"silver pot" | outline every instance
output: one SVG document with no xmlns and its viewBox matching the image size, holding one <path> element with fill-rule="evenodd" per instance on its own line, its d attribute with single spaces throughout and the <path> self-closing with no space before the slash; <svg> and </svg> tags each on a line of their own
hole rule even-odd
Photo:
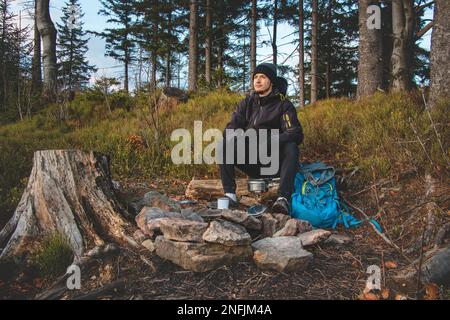
<svg viewBox="0 0 450 320">
<path fill-rule="evenodd" d="M 248 191 L 251 192 L 260 193 L 264 193 L 268 191 L 268 186 L 267 182 L 263 179 L 249 179 L 248 182 Z"/>
</svg>

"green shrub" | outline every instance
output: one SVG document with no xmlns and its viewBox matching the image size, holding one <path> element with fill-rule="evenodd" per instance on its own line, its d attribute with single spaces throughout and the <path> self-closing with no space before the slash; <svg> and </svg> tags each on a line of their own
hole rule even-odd
<svg viewBox="0 0 450 320">
<path fill-rule="evenodd" d="M 130 111 L 134 104 L 133 98 L 123 90 L 119 90 L 121 91 L 117 91 L 110 94 L 109 99 L 112 111 L 113 110 L 118 109 L 118 108 L 123 109 Z"/>
<path fill-rule="evenodd" d="M 42 276 L 53 278 L 63 274 L 66 272 L 68 266 L 72 264 L 74 257 L 73 250 L 66 236 L 62 234 L 56 233 L 45 237 L 40 247 L 36 253 L 34 259 L 36 265 Z"/>
<path fill-rule="evenodd" d="M 171 179 L 175 178 L 188 179 L 194 177 L 218 177 L 218 167 L 213 165 L 174 165 L 171 160 L 171 150 L 174 144 L 170 139 L 172 131 L 179 128 L 187 128 L 192 135 L 194 121 L 203 120 L 203 132 L 210 128 L 223 129 L 242 96 L 225 90 L 212 91 L 207 94 L 195 94 L 185 103 L 174 106 L 163 106 L 155 114 L 155 103 L 161 91 L 151 95 L 144 91 L 124 102 L 125 107 L 130 100 L 134 105 L 130 112 L 120 106 L 109 113 L 100 95 L 94 90 L 77 95 L 71 103 L 70 115 L 73 119 L 80 118 L 81 125 L 70 125 L 47 115 L 60 109 L 53 104 L 32 119 L 0 127 L 0 168 L 8 168 L 0 171 L 0 212 L 10 216 L 16 206 L 31 170 L 33 152 L 42 149 L 70 148 L 97 151 L 110 155 L 112 172 L 117 178 L 134 176 L 141 179 L 162 178 Z M 433 110 L 431 116 L 440 137 L 440 144 L 421 99 L 415 94 L 380 94 L 358 101 L 343 99 L 323 100 L 299 110 L 299 117 L 304 129 L 305 139 L 301 149 L 301 161 L 321 160 L 343 168 L 360 167 L 358 182 L 368 183 L 374 178 L 379 179 L 404 169 L 429 170 L 437 167 L 446 168 L 449 155 L 450 132 L 448 106 L 450 101 L 444 101 Z M 134 143 L 132 137 L 136 137 L 146 143 Z M 419 143 L 418 138 L 424 143 L 425 151 Z M 123 98 L 121 93 L 117 93 L 119 102 Z M 6 221 L 0 215 L 0 223 Z M 157 122 L 156 128 L 153 121 Z"/>
<path fill-rule="evenodd" d="M 386 95 L 379 93 L 372 97 L 357 101 L 346 99 L 334 99 L 322 101 L 316 104 L 308 106 L 299 112 L 299 117 L 304 129 L 305 139 L 302 149 L 302 157 L 309 160 L 318 160 L 335 162 L 344 167 L 358 166 L 360 170 L 360 182 L 365 183 L 372 180 L 374 174 L 376 178 L 385 177 L 401 169 L 414 169 L 419 171 L 432 170 L 437 166 L 446 167 L 445 152 L 449 157 L 449 140 L 443 138 L 449 136 L 448 124 L 449 120 L 448 109 L 448 101 L 436 106 L 431 114 L 434 123 L 441 137 L 439 142 L 427 112 L 425 112 L 422 102 L 415 93 L 408 94 L 404 93 Z M 419 140 L 424 143 L 425 150 L 421 145 Z"/>
</svg>

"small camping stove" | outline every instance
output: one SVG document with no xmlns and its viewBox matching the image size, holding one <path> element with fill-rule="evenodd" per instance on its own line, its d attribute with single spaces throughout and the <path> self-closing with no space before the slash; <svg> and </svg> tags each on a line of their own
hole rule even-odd
<svg viewBox="0 0 450 320">
<path fill-rule="evenodd" d="M 249 207 L 247 211 L 250 215 L 255 216 L 259 216 L 268 210 L 267 206 L 261 204 L 261 200 L 262 194 L 268 192 L 270 187 L 274 186 L 279 184 L 279 178 L 255 179 L 250 178 L 247 183 L 248 191 L 255 194 L 258 204 Z"/>
</svg>

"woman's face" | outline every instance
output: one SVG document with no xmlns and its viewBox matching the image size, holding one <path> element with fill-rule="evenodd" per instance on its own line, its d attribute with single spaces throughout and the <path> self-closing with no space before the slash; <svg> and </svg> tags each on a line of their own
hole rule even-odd
<svg viewBox="0 0 450 320">
<path fill-rule="evenodd" d="M 272 84 L 270 80 L 266 75 L 261 73 L 257 73 L 254 77 L 253 82 L 255 91 L 259 94 L 263 94 L 263 95 L 270 92 L 272 88 Z"/>
</svg>

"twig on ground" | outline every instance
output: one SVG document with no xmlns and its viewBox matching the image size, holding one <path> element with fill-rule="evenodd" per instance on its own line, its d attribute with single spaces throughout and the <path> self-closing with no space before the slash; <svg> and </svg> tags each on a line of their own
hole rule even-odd
<svg viewBox="0 0 450 320">
<path fill-rule="evenodd" d="M 412 207 L 401 212 L 400 215 L 403 215 L 423 206 L 431 202 L 436 202 L 435 198 L 430 200 L 427 200 L 420 203 Z M 450 196 L 448 196 L 444 198 L 440 201 L 444 202 L 450 199 Z M 439 198 L 437 197 L 442 196 L 440 195 L 436 197 Z"/>
<path fill-rule="evenodd" d="M 381 232 L 371 223 L 369 223 L 373 230 L 387 243 L 393 247 L 400 252 L 403 257 L 410 263 L 412 263 L 412 260 L 408 257 L 405 254 L 401 248 L 399 247 L 388 238 L 385 234 Z M 356 210 L 361 214 L 368 220 L 366 221 L 370 221 L 370 217 L 365 214 L 364 211 L 354 205 L 344 198 L 342 199 L 351 207 Z"/>
<path fill-rule="evenodd" d="M 373 187 L 382 186 L 388 183 L 392 182 L 392 179 L 388 179 L 390 180 L 385 180 L 379 181 L 379 182 L 368 187 L 359 191 L 349 195 L 349 197 L 352 197 L 366 192 L 371 190 Z"/>
<path fill-rule="evenodd" d="M 419 299 L 420 285 L 421 275 L 421 271 L 423 259 L 424 249 L 423 250 L 424 245 L 424 241 L 425 237 L 426 226 L 423 227 L 423 228 L 421 244 L 421 250 L 420 254 L 419 263 L 417 270 L 417 275 L 416 294 L 416 299 Z"/>
<path fill-rule="evenodd" d="M 96 299 L 101 296 L 108 293 L 113 292 L 124 289 L 125 287 L 126 282 L 124 279 L 120 279 L 116 281 L 115 281 L 95 290 L 86 294 L 75 297 L 74 300 L 91 300 Z"/>
<path fill-rule="evenodd" d="M 409 121 L 410 125 L 413 130 L 415 135 L 419 142 L 425 154 L 429 160 L 432 166 L 433 165 L 434 167 L 434 163 L 426 150 L 425 146 L 420 137 L 418 133 L 411 120 L 410 118 Z"/>
<path fill-rule="evenodd" d="M 423 101 L 424 101 L 425 109 L 427 113 L 431 124 L 434 130 L 436 137 L 438 141 L 443 155 L 446 160 L 447 164 L 447 166 L 450 166 L 450 162 L 448 158 L 447 153 L 444 149 L 441 139 L 440 135 L 437 130 L 436 126 L 431 116 L 431 114 L 429 110 L 428 104 L 426 100 L 425 95 L 423 90 L 421 90 Z"/>
<path fill-rule="evenodd" d="M 386 286 L 386 283 L 385 268 L 384 256 L 384 252 L 382 249 L 381 254 L 382 269 L 383 283 L 383 288 L 387 287 Z"/>
</svg>

